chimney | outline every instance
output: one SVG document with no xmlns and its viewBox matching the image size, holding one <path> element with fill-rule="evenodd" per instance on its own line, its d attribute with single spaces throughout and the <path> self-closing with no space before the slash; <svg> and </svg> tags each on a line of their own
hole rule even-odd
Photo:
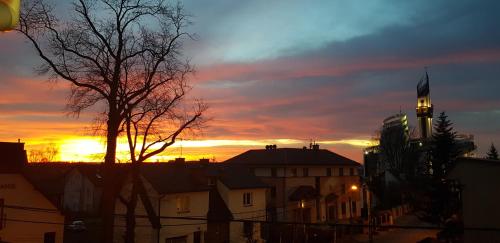
<svg viewBox="0 0 500 243">
<path fill-rule="evenodd" d="M 276 150 L 277 149 L 277 145 L 266 145 L 265 148 L 267 150 Z"/>
</svg>

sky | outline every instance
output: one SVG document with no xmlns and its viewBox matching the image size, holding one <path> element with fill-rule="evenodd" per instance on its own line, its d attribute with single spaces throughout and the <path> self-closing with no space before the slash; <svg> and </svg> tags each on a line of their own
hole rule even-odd
<svg viewBox="0 0 500 243">
<path fill-rule="evenodd" d="M 483 157 L 491 143 L 500 144 L 500 32 L 499 24 L 500 1 L 485 1 L 443 0 L 439 1 L 341 0 L 313 1 L 279 0 L 272 1 L 256 0 L 250 1 L 216 0 L 206 1 L 182 0 L 185 10 L 191 14 L 193 24 L 187 28 L 197 36 L 196 40 L 185 40 L 184 53 L 196 67 L 196 73 L 191 79 L 193 89 L 189 96 L 205 100 L 209 107 L 206 115 L 210 120 L 202 131 L 194 136 L 187 136 L 166 151 L 158 161 L 181 156 L 191 159 L 206 158 L 222 161 L 249 149 L 262 148 L 267 144 L 276 144 L 280 147 L 303 147 L 314 141 L 324 147 L 361 163 L 363 148 L 370 145 L 384 118 L 401 111 L 408 114 L 410 125 L 415 126 L 416 86 L 427 66 L 430 78 L 431 95 L 436 115 L 445 110 L 458 133 L 473 134 L 478 148 L 477 155 Z M 79 117 L 68 115 L 65 105 L 69 94 L 69 86 L 63 82 L 49 82 L 46 77 L 37 75 L 34 68 L 41 63 L 32 46 L 15 32 L 0 33 L 0 141 L 23 141 L 29 151 L 51 146 L 59 147 L 59 161 L 101 161 L 104 144 L 102 139 L 92 136 L 91 128 L 95 117 L 95 111 L 82 112 Z M 120 145 L 118 151 L 125 152 L 127 147 Z"/>
</svg>

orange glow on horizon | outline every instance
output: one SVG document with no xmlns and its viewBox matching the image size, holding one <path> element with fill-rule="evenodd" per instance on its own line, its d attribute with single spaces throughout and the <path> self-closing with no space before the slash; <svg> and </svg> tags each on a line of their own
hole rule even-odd
<svg viewBox="0 0 500 243">
<path fill-rule="evenodd" d="M 294 139 L 228 139 L 190 140 L 178 139 L 176 143 L 157 156 L 152 157 L 148 162 L 165 162 L 180 157 L 186 158 L 187 161 L 195 161 L 203 158 L 217 161 L 219 162 L 251 149 L 263 149 L 265 145 L 276 144 L 280 147 L 290 147 L 300 148 L 307 145 L 305 141 Z M 54 159 L 54 161 L 72 162 L 102 162 L 104 157 L 105 149 L 105 141 L 103 137 L 83 136 L 64 136 L 50 140 L 42 139 L 36 139 L 25 141 L 27 151 L 29 156 L 30 151 L 42 149 L 48 146 L 54 146 L 59 149 L 59 153 Z M 372 140 L 354 139 L 346 140 L 334 140 L 316 141 L 322 148 L 329 149 L 335 152 L 355 160 L 359 161 L 355 154 L 343 151 L 342 147 L 349 147 L 358 151 L 362 156 L 362 149 L 372 144 Z M 126 138 L 120 137 L 118 141 L 117 152 L 117 162 L 121 163 L 130 161 L 130 156 L 127 143 Z M 332 146 L 336 146 L 332 150 Z"/>
</svg>

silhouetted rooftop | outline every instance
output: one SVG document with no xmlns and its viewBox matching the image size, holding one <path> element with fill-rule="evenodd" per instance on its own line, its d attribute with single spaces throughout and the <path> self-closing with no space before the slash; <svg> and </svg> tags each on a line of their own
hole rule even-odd
<svg viewBox="0 0 500 243">
<path fill-rule="evenodd" d="M 325 149 L 312 149 L 290 148 L 278 148 L 274 149 L 268 149 L 250 150 L 227 160 L 223 162 L 229 164 L 254 165 L 341 165 L 360 166 L 360 164 L 355 161 Z"/>
</svg>

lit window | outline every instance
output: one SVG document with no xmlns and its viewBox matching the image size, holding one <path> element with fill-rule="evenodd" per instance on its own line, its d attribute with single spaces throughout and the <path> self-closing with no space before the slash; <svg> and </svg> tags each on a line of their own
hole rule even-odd
<svg viewBox="0 0 500 243">
<path fill-rule="evenodd" d="M 253 202 L 252 193 L 250 192 L 248 192 L 243 194 L 243 205 L 246 206 L 252 206 Z"/>
<path fill-rule="evenodd" d="M 176 198 L 176 202 L 177 210 L 178 213 L 182 213 L 189 212 L 189 197 L 187 196 L 180 196 Z"/>
</svg>

